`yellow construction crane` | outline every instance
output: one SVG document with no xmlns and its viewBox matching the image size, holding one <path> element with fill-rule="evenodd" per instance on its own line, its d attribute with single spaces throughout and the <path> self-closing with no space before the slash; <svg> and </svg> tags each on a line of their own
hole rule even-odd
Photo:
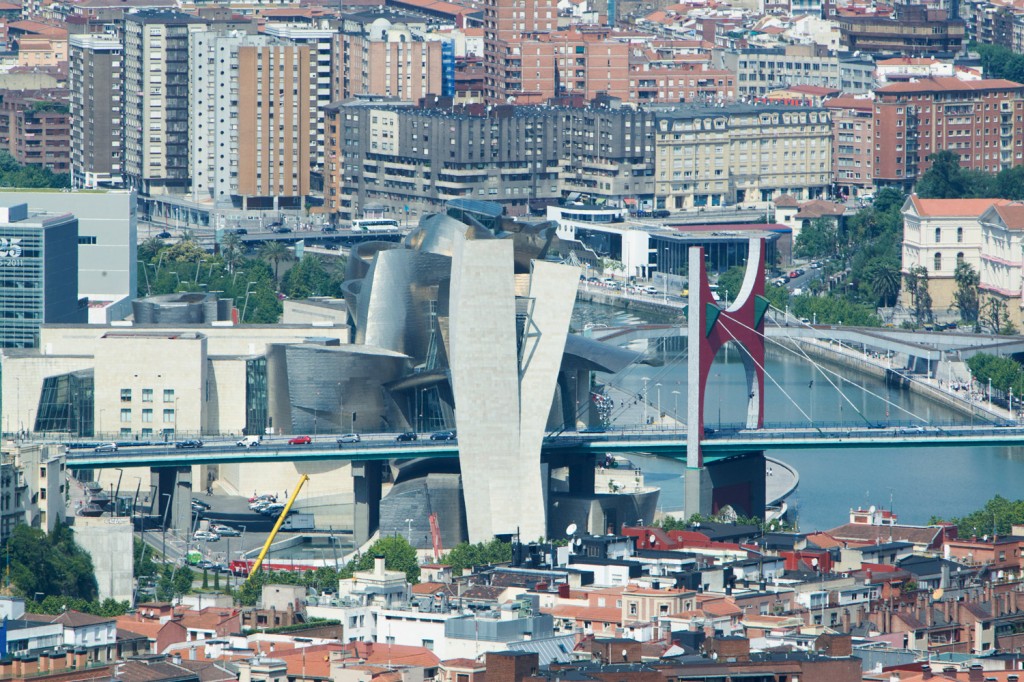
<svg viewBox="0 0 1024 682">
<path fill-rule="evenodd" d="M 279 530 L 286 518 L 302 487 L 310 478 L 304 473 L 300 478 L 296 487 L 278 518 L 261 551 L 257 559 L 250 570 L 246 580 L 247 583 L 259 570 Z"/>
</svg>

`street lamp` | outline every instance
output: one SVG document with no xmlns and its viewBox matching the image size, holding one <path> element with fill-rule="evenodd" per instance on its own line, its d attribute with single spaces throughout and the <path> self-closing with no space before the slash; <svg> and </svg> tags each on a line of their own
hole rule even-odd
<svg viewBox="0 0 1024 682">
<path fill-rule="evenodd" d="M 677 422 L 679 421 L 678 416 L 679 418 L 678 407 L 678 398 L 681 392 L 677 390 L 673 390 L 672 393 L 674 397 L 674 415 Z"/>
<path fill-rule="evenodd" d="M 657 414 L 659 421 L 662 417 L 661 404 L 661 388 L 662 384 L 659 382 L 655 384 L 657 392 Z"/>
<path fill-rule="evenodd" d="M 247 309 L 247 305 L 251 291 L 251 287 L 252 287 L 258 284 L 257 282 L 249 282 L 246 290 L 242 314 L 240 320 L 241 323 L 244 323 Z"/>
<path fill-rule="evenodd" d="M 413 520 L 412 518 L 408 518 L 404 520 L 407 524 L 407 541 L 411 546 L 411 524 Z"/>
<path fill-rule="evenodd" d="M 167 562 L 166 547 L 166 537 L 168 521 L 167 519 L 171 503 L 172 494 L 168 493 L 162 493 L 161 498 L 167 497 L 168 499 L 166 503 L 163 516 L 162 529 L 162 559 L 165 564 Z"/>
</svg>

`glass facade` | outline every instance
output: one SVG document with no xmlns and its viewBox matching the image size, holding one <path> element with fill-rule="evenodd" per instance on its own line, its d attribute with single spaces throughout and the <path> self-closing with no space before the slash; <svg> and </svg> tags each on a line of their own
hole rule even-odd
<svg viewBox="0 0 1024 682">
<path fill-rule="evenodd" d="M 678 235 L 651 234 L 651 248 L 656 249 L 658 271 L 672 275 L 688 276 L 688 249 L 693 246 L 703 247 L 705 252 L 706 267 L 709 274 L 720 274 L 735 266 L 745 266 L 747 260 L 749 245 L 748 236 L 762 236 L 757 234 L 739 234 L 732 236 L 721 234 L 711 234 L 706 237 L 693 234 L 682 233 Z M 778 233 L 766 232 L 766 263 L 775 263 L 777 258 L 777 247 Z"/>
<path fill-rule="evenodd" d="M 39 432 L 59 432 L 77 436 L 94 437 L 94 379 L 92 370 L 84 370 L 76 372 L 44 378 L 33 430 Z"/>
<path fill-rule="evenodd" d="M 246 361 L 246 420 L 245 435 L 263 435 L 268 424 L 268 405 L 267 382 L 266 359 L 262 357 Z"/>
</svg>

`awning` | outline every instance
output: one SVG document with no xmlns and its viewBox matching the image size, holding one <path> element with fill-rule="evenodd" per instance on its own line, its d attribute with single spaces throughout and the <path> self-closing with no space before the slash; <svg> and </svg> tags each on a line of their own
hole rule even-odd
<svg viewBox="0 0 1024 682">
<path fill-rule="evenodd" d="M 625 205 L 630 206 L 634 206 L 637 204 L 637 200 L 634 198 L 624 198 L 623 201 Z"/>
</svg>

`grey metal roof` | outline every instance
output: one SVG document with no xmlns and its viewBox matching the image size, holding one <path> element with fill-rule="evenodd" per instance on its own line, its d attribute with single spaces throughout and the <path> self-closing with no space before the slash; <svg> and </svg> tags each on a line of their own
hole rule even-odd
<svg viewBox="0 0 1024 682">
<path fill-rule="evenodd" d="M 571 653 L 575 645 L 575 635 L 568 634 L 548 638 L 534 639 L 526 641 L 510 642 L 508 646 L 509 651 L 524 652 L 533 652 L 539 654 L 539 665 L 543 666 L 558 662 L 569 662 L 572 658 Z"/>
<path fill-rule="evenodd" d="M 563 363 L 579 364 L 588 369 L 612 373 L 617 373 L 630 365 L 643 359 L 643 354 L 625 349 L 576 334 L 570 334 L 567 338 L 565 346 Z"/>
</svg>

